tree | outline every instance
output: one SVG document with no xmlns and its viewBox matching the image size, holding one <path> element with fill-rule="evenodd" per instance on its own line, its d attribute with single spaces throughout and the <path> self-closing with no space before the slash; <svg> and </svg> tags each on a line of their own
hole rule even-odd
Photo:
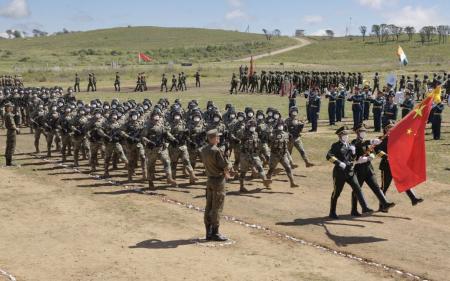
<svg viewBox="0 0 450 281">
<path fill-rule="evenodd" d="M 424 28 L 422 28 L 419 33 L 422 45 L 424 45 L 424 44 L 426 40 L 426 36 L 427 38 L 426 32 L 422 29 Z"/>
<path fill-rule="evenodd" d="M 439 45 L 442 41 L 442 43 L 446 43 L 448 34 L 449 34 L 450 27 L 447 25 L 440 25 L 436 27 L 437 32 L 439 37 Z"/>
<path fill-rule="evenodd" d="M 430 42 L 432 41 L 433 37 L 436 33 L 436 27 L 432 26 L 426 26 L 422 27 L 421 31 L 423 31 L 426 36 L 427 41 Z"/>
<path fill-rule="evenodd" d="M 381 42 L 381 30 L 380 25 L 378 25 L 374 24 L 373 26 L 372 24 L 371 32 L 377 37 L 379 42 Z"/>
<path fill-rule="evenodd" d="M 365 36 L 367 31 L 367 27 L 365 26 L 360 26 L 359 29 L 363 38 L 363 41 L 365 41 Z"/>
<path fill-rule="evenodd" d="M 407 33 L 409 41 L 411 41 L 415 32 L 416 32 L 414 27 L 410 26 L 406 26 L 404 29 L 405 32 Z"/>
<path fill-rule="evenodd" d="M 399 41 L 399 38 L 403 32 L 403 28 L 398 26 L 393 25 L 389 25 L 391 33 L 396 39 L 396 41 Z"/>
<path fill-rule="evenodd" d="M 15 38 L 22 38 L 22 35 L 20 31 L 16 30 L 13 32 L 14 39 Z"/>
<path fill-rule="evenodd" d="M 265 35 L 267 40 L 271 40 L 272 35 L 269 31 L 268 33 L 268 30 L 264 29 L 261 30 L 263 31 Z"/>
<path fill-rule="evenodd" d="M 380 24 L 380 30 L 381 38 L 381 42 L 387 42 L 390 32 L 390 31 L 387 24 Z"/>
<path fill-rule="evenodd" d="M 334 37 L 334 31 L 332 30 L 325 30 L 326 35 L 331 38 Z"/>
<path fill-rule="evenodd" d="M 36 37 L 47 36 L 48 34 L 47 32 L 36 29 L 33 29 L 32 32 L 35 38 Z"/>
<path fill-rule="evenodd" d="M 276 29 L 272 31 L 272 35 L 276 37 L 280 37 L 281 35 L 281 31 L 278 29 Z"/>
</svg>

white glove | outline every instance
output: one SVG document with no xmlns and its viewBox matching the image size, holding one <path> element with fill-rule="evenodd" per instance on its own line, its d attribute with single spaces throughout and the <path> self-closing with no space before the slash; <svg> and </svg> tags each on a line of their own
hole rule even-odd
<svg viewBox="0 0 450 281">
<path fill-rule="evenodd" d="M 369 161 L 371 161 L 375 159 L 376 157 L 377 156 L 373 153 L 370 153 L 369 156 Z"/>
<path fill-rule="evenodd" d="M 379 139 L 372 139 L 371 141 L 371 145 L 377 145 L 381 144 L 382 141 Z"/>
<path fill-rule="evenodd" d="M 346 168 L 346 164 L 344 162 L 340 162 L 339 164 L 339 168 L 340 166 L 343 170 L 344 169 Z"/>
<path fill-rule="evenodd" d="M 356 149 L 354 145 L 350 145 L 349 147 L 353 155 L 354 154 L 355 154 Z"/>
<path fill-rule="evenodd" d="M 360 164 L 365 163 L 369 161 L 369 158 L 367 156 L 363 156 L 359 158 L 356 162 L 358 164 Z"/>
</svg>

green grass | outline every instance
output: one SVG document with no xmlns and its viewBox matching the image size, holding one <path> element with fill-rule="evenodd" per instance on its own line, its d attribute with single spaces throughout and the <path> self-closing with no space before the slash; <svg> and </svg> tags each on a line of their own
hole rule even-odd
<svg viewBox="0 0 450 281">
<path fill-rule="evenodd" d="M 379 43 L 376 37 L 368 37 L 363 42 L 361 37 L 345 38 L 336 38 L 330 39 L 323 37 L 310 37 L 312 44 L 302 48 L 278 55 L 262 59 L 262 63 L 268 63 L 277 64 L 281 63 L 294 64 L 301 68 L 312 69 L 342 69 L 348 71 L 360 71 L 364 72 L 373 71 L 377 71 L 381 72 L 386 71 L 399 70 L 399 65 L 397 55 L 396 56 L 398 45 L 402 46 L 409 60 L 409 65 L 403 68 L 407 72 L 450 70 L 450 43 L 444 44 L 438 44 L 437 37 L 431 42 L 422 45 L 419 41 L 419 36 L 417 35 L 410 41 L 407 40 L 407 36 L 403 35 L 399 41 L 391 41 L 384 43 Z M 297 65 L 299 64 L 308 64 L 308 66 Z"/>
<path fill-rule="evenodd" d="M 123 65 L 132 65 L 137 64 L 137 52 L 144 52 L 155 58 L 151 64 L 165 63 L 172 61 L 176 63 L 183 62 L 193 62 L 216 61 L 238 58 L 252 54 L 262 53 L 297 43 L 292 38 L 282 37 L 269 41 L 265 39 L 264 35 L 231 31 L 191 28 L 134 27 L 117 28 L 80 32 L 46 37 L 5 40 L 0 40 L 0 69 L 6 69 L 10 71 L 12 66 L 20 68 L 59 67 L 69 67 L 99 65 L 109 65 L 113 60 Z"/>
</svg>

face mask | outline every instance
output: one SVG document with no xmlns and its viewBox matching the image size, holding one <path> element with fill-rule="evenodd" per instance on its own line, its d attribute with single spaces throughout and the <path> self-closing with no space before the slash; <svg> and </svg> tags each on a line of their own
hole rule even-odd
<svg viewBox="0 0 450 281">
<path fill-rule="evenodd" d="M 256 131 L 256 127 L 251 127 L 248 129 L 252 132 L 255 132 Z"/>
<path fill-rule="evenodd" d="M 298 121 L 297 120 L 293 120 L 292 124 L 293 123 L 295 125 L 299 124 L 298 123 Z"/>
<path fill-rule="evenodd" d="M 260 120 L 264 119 L 264 116 L 263 115 L 259 115 L 258 114 L 257 119 Z"/>
<path fill-rule="evenodd" d="M 275 114 L 274 117 L 276 119 L 277 119 L 281 116 L 279 114 Z"/>
<path fill-rule="evenodd" d="M 58 107 L 54 106 L 53 105 L 52 110 L 56 111 L 58 109 L 56 108 Z"/>
<path fill-rule="evenodd" d="M 59 102 L 61 103 L 58 103 L 58 106 L 61 106 L 59 107 L 63 106 L 63 103 Z"/>
<path fill-rule="evenodd" d="M 58 117 L 58 113 L 54 113 L 51 115 L 55 118 L 57 118 Z"/>
<path fill-rule="evenodd" d="M 294 111 L 294 112 L 291 113 L 291 115 L 295 117 L 296 115 L 297 117 L 298 113 Z"/>
<path fill-rule="evenodd" d="M 241 116 L 239 117 L 238 118 L 239 121 L 243 121 L 244 119 L 245 118 Z"/>
<path fill-rule="evenodd" d="M 157 121 L 161 118 L 159 117 L 161 116 L 157 115 L 153 117 L 153 120 Z"/>
<path fill-rule="evenodd" d="M 82 106 L 84 105 L 80 103 L 79 105 L 78 103 L 78 108 L 84 107 Z"/>
<path fill-rule="evenodd" d="M 44 112 L 39 112 L 38 114 L 39 116 L 43 116 L 44 114 Z"/>
<path fill-rule="evenodd" d="M 176 120 L 180 120 L 180 116 L 179 115 L 175 115 L 174 118 Z"/>
<path fill-rule="evenodd" d="M 196 122 L 200 121 L 200 118 L 196 117 L 192 119 Z"/>
<path fill-rule="evenodd" d="M 86 113 L 84 111 L 80 111 L 79 113 L 80 115 L 84 115 Z"/>
<path fill-rule="evenodd" d="M 278 126 L 277 129 L 281 131 L 282 130 L 284 129 L 284 126 L 280 125 L 282 126 Z"/>
<path fill-rule="evenodd" d="M 72 111 L 70 109 L 66 109 L 65 112 L 66 113 L 70 113 Z"/>
<path fill-rule="evenodd" d="M 253 117 L 254 113 L 253 115 L 253 112 L 249 112 L 248 115 L 248 117 Z"/>
<path fill-rule="evenodd" d="M 95 113 L 95 116 L 98 120 L 101 116 L 101 114 L 97 113 L 96 115 Z"/>
<path fill-rule="evenodd" d="M 117 106 L 116 105 L 112 105 L 112 107 L 114 110 Z"/>
<path fill-rule="evenodd" d="M 74 109 L 75 109 L 75 106 L 73 105 L 69 108 Z"/>
<path fill-rule="evenodd" d="M 113 120 L 117 120 L 118 116 L 117 115 L 113 115 L 112 118 Z"/>
<path fill-rule="evenodd" d="M 92 104 L 92 106 L 90 107 L 96 108 L 96 104 Z"/>
<path fill-rule="evenodd" d="M 214 120 L 214 122 L 219 122 L 220 120 L 220 118 L 216 117 L 212 120 Z"/>
<path fill-rule="evenodd" d="M 144 109 L 147 110 L 148 108 L 148 106 L 146 105 L 144 105 Z"/>
<path fill-rule="evenodd" d="M 268 116 L 272 117 L 270 116 L 273 116 L 273 114 L 274 113 L 270 112 L 269 111 Z"/>
<path fill-rule="evenodd" d="M 342 135 L 341 137 L 341 141 L 345 143 L 348 143 L 349 136 L 347 135 Z"/>
<path fill-rule="evenodd" d="M 207 110 L 212 110 L 212 107 L 208 107 Z"/>
<path fill-rule="evenodd" d="M 90 113 L 90 109 L 88 107 L 86 110 L 87 113 Z"/>
<path fill-rule="evenodd" d="M 230 117 L 230 118 L 234 119 L 235 118 L 235 114 L 231 114 Z"/>
<path fill-rule="evenodd" d="M 108 106 L 103 107 L 107 110 L 108 108 L 109 110 L 109 106 Z"/>
<path fill-rule="evenodd" d="M 360 138 L 363 139 L 366 137 L 366 132 L 360 132 L 359 135 Z"/>
<path fill-rule="evenodd" d="M 137 115 L 133 115 L 132 118 L 132 120 L 137 120 L 138 118 L 138 116 Z"/>
</svg>

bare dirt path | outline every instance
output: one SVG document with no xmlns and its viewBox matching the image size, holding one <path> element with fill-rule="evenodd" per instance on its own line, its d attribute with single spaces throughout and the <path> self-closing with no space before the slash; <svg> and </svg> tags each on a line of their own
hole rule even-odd
<svg viewBox="0 0 450 281">
<path fill-rule="evenodd" d="M 303 47 L 304 47 L 308 45 L 312 43 L 311 42 L 305 38 L 303 38 L 293 37 L 293 39 L 297 40 L 299 43 L 293 46 L 288 47 L 281 49 L 280 49 L 262 54 L 253 56 L 253 59 L 256 60 L 262 58 L 287 52 Z M 248 62 L 251 58 L 252 57 L 247 57 L 245 58 L 244 58 L 233 60 L 235 62 Z"/>
</svg>

